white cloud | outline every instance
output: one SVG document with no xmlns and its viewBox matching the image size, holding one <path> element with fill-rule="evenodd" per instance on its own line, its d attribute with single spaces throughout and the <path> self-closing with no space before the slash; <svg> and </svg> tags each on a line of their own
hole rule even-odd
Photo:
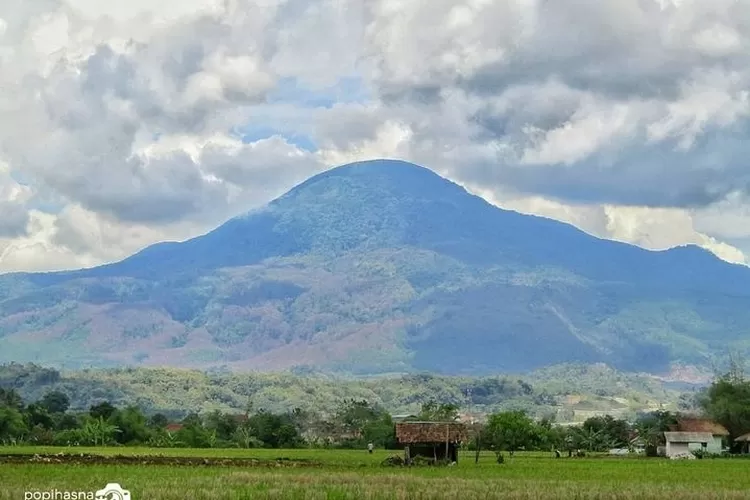
<svg viewBox="0 0 750 500">
<path fill-rule="evenodd" d="M 478 0 L 417 2 L 317 0 L 180 0 L 115 2 L 102 0 L 6 0 L 0 4 L 0 158 L 4 168 L 0 173 L 0 270 L 50 269 L 93 264 L 117 259 L 162 238 L 184 238 L 204 231 L 235 214 L 269 201 L 305 178 L 332 165 L 375 157 L 399 157 L 423 164 L 495 198 L 500 205 L 569 221 L 592 233 L 656 249 L 686 243 L 700 244 L 729 260 L 743 260 L 740 249 L 750 250 L 748 188 L 750 53 L 750 5 L 732 0 L 664 2 Z M 355 102 L 319 103 L 343 97 L 324 93 L 344 78 L 359 82 Z M 245 144 L 229 132 L 248 123 L 267 132 Z M 313 153 L 295 143 L 294 134 L 310 139 L 318 149 Z"/>
</svg>

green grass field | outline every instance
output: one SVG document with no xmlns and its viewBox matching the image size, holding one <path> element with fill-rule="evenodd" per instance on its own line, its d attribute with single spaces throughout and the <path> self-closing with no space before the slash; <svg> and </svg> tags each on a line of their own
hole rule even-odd
<svg viewBox="0 0 750 500">
<path fill-rule="evenodd" d="M 463 455 L 456 467 L 388 468 L 380 465 L 383 459 L 395 453 L 380 450 L 372 455 L 360 450 L 162 450 L 131 448 L 20 448 L 0 448 L 0 454 L 43 454 L 64 452 L 138 455 L 157 454 L 179 457 L 223 457 L 268 459 L 284 458 L 316 460 L 324 465 L 315 468 L 106 465 L 66 465 L 40 463 L 0 464 L 0 499 L 43 498 L 65 500 L 62 492 L 95 491 L 110 482 L 117 482 L 130 491 L 132 500 L 233 499 L 490 499 L 496 498 L 519 499 L 750 499 L 750 461 L 726 459 L 675 461 L 660 459 L 593 457 L 553 459 L 548 453 L 518 454 L 501 466 L 494 462 L 494 455 L 485 453 L 476 465 L 470 452 Z M 53 494 L 57 490 L 58 496 L 41 497 L 41 492 Z"/>
</svg>

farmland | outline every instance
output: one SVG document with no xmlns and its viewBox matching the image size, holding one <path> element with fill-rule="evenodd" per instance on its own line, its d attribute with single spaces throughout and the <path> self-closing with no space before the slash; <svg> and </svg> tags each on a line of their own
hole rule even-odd
<svg viewBox="0 0 750 500">
<path fill-rule="evenodd" d="M 671 461 L 664 459 L 592 457 L 555 459 L 548 453 L 519 453 L 501 465 L 495 463 L 493 453 L 483 453 L 477 465 L 471 452 L 465 452 L 456 467 L 384 467 L 381 462 L 396 451 L 377 450 L 371 456 L 360 450 L 287 450 L 98 448 L 0 447 L 1 456 L 16 455 L 16 461 L 0 464 L 0 500 L 22 499 L 27 492 L 95 491 L 109 482 L 117 482 L 130 491 L 133 500 L 223 499 L 426 499 L 483 498 L 533 499 L 544 498 L 607 499 L 731 499 L 750 498 L 750 477 L 745 473 L 750 462 L 740 459 L 718 459 Z M 175 459 L 171 465 L 57 463 L 30 459 L 35 455 L 53 455 L 58 453 L 99 455 L 103 457 L 128 456 L 160 456 Z M 261 466 L 179 466 L 181 457 L 256 459 Z M 309 462 L 307 466 L 290 466 L 299 462 Z M 25 456 L 28 463 L 17 463 Z"/>
</svg>

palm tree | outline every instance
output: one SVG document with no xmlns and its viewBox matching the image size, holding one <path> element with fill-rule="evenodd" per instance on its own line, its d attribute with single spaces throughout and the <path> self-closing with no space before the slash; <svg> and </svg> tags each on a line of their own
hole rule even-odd
<svg viewBox="0 0 750 500">
<path fill-rule="evenodd" d="M 95 446 L 104 446 L 112 441 L 114 435 L 122 431 L 118 427 L 109 423 L 100 416 L 99 418 L 90 420 L 86 423 L 83 429 L 84 434 L 88 440 L 92 441 Z"/>
<path fill-rule="evenodd" d="M 636 424 L 635 428 L 638 436 L 632 441 L 641 440 L 648 456 L 654 456 L 659 445 L 663 444 L 663 434 L 658 423 L 653 421 L 641 421 Z"/>
<path fill-rule="evenodd" d="M 164 431 L 166 432 L 160 433 L 151 440 L 151 444 L 156 447 L 163 448 L 175 448 L 183 444 L 177 439 L 175 434 L 168 431 Z"/>
<path fill-rule="evenodd" d="M 604 435 L 602 430 L 596 431 L 590 428 L 586 430 L 582 429 L 580 435 L 581 440 L 581 444 L 589 451 L 596 451 L 601 450 L 605 443 Z"/>
</svg>

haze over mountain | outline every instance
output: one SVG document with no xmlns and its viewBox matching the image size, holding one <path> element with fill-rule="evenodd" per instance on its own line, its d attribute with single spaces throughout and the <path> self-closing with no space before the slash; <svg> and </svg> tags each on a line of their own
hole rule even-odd
<svg viewBox="0 0 750 500">
<path fill-rule="evenodd" d="M 424 370 L 446 373 L 485 373 L 527 370 L 565 362 L 604 362 L 624 370 L 664 373 L 676 364 L 706 367 L 730 350 L 748 350 L 750 269 L 723 261 L 693 245 L 657 252 L 593 237 L 565 223 L 500 209 L 427 169 L 402 161 L 378 160 L 346 165 L 312 177 L 259 211 L 236 217 L 211 232 L 188 241 L 156 244 L 118 263 L 78 271 L 47 273 L 18 273 L 0 277 L 0 361 L 24 361 L 71 366 L 129 364 L 207 367 L 220 365 L 261 370 L 308 367 L 363 373 Z"/>
</svg>

